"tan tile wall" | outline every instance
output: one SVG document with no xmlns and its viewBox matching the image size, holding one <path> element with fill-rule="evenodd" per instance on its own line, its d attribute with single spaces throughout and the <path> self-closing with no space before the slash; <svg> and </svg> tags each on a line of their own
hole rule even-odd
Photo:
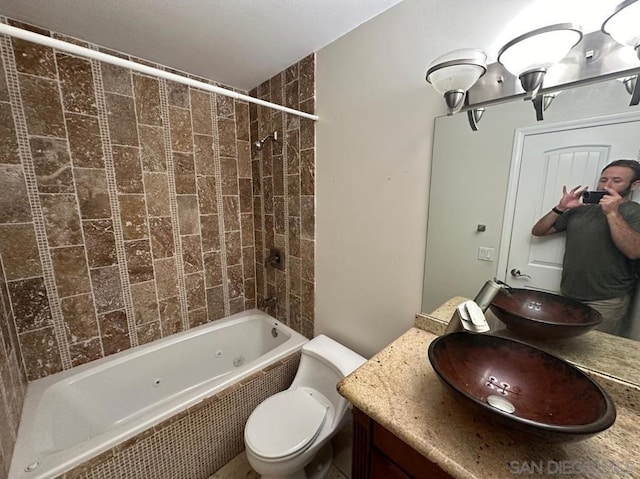
<svg viewBox="0 0 640 479">
<path fill-rule="evenodd" d="M 308 337 L 313 337 L 315 276 L 314 269 L 315 239 L 315 130 L 314 121 L 251 104 L 250 109 L 252 143 L 277 130 L 281 139 L 277 142 L 267 142 L 261 152 L 252 147 L 253 194 L 256 235 L 256 270 L 257 294 L 259 305 L 266 298 L 277 297 L 276 317 Z M 313 114 L 315 107 L 315 56 L 312 54 L 266 81 L 250 92 L 252 96 Z M 271 248 L 277 248 L 284 252 L 285 271 L 263 264 Z"/>
<path fill-rule="evenodd" d="M 21 411 L 27 384 L 27 380 L 22 367 L 17 335 L 9 302 L 7 286 L 0 258 L 0 478 L 6 477 L 12 455 L 18 429 Z M 0 108 L 5 107 L 2 99 L 2 79 L 0 79 Z M 0 230 L 0 238 L 3 234 Z"/>
<path fill-rule="evenodd" d="M 17 434 L 22 406 L 27 385 L 12 308 L 9 297 L 9 286 L 7 274 L 12 276 L 29 275 L 40 267 L 35 246 L 31 212 L 27 199 L 12 114 L 8 85 L 6 79 L 4 63 L 0 63 L 0 251 L 7 251 L 9 258 L 0 253 L 0 477 L 7 476 Z M 41 324 L 43 318 L 37 314 L 26 319 L 33 324 Z"/>
<path fill-rule="evenodd" d="M 314 160 L 313 123 L 243 102 L 0 35 L 0 259 L 2 263 L 2 306 L 0 324 L 0 472 L 9 464 L 26 382 L 256 306 L 258 299 L 278 295 L 278 317 L 309 337 L 313 334 Z M 296 108 L 313 111 L 314 59 L 312 55 L 260 86 L 258 96 Z M 251 139 L 276 126 L 285 142 L 269 156 L 252 156 Z M 264 249 L 277 244 L 286 252 L 286 272 L 264 269 Z M 0 21 L 120 56 L 128 56 L 1 17 Z M 131 60 L 161 68 L 135 57 Z"/>
</svg>

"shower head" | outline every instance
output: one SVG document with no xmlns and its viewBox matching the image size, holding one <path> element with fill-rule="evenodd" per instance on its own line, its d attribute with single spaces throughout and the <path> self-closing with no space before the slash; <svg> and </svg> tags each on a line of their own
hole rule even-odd
<svg viewBox="0 0 640 479">
<path fill-rule="evenodd" d="M 278 133 L 279 132 L 275 131 L 274 132 L 266 136 L 260 140 L 254 142 L 253 144 L 254 148 L 258 151 L 261 151 L 265 143 L 269 140 L 278 141 Z"/>
</svg>

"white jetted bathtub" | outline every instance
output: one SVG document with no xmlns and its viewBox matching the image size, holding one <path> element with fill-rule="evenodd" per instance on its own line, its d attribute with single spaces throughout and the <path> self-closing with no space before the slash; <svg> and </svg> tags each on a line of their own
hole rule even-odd
<svg viewBox="0 0 640 479">
<path fill-rule="evenodd" d="M 44 378 L 29 384 L 10 472 L 9 479 L 43 479 L 53 477 L 71 468 L 211 396 L 300 349 L 307 339 L 263 312 L 255 309 L 238 314 Z"/>
</svg>

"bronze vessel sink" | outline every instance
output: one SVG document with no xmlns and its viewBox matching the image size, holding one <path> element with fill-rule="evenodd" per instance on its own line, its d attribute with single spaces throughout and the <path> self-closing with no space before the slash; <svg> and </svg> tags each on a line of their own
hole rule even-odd
<svg viewBox="0 0 640 479">
<path fill-rule="evenodd" d="M 571 442 L 585 439 L 610 427 L 616 419 L 616 409 L 608 394 L 593 380 L 583 372 L 562 359 L 522 342 L 502 337 L 464 332 L 458 332 L 438 337 L 429 345 L 428 358 L 437 375 L 448 391 L 470 411 L 482 413 L 502 424 L 523 433 L 531 434 L 548 442 Z"/>
<path fill-rule="evenodd" d="M 512 331 L 525 339 L 549 340 L 571 338 L 585 333 L 598 325 L 602 320 L 601 314 L 594 309 L 575 300 L 551 293 L 527 289 L 508 288 L 499 292 L 493 300 L 490 306 L 490 311 Z"/>
</svg>

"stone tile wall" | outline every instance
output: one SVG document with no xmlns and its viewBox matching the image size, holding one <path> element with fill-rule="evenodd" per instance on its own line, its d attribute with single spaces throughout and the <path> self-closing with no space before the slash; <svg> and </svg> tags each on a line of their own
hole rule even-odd
<svg viewBox="0 0 640 479">
<path fill-rule="evenodd" d="M 274 295 L 279 298 L 277 317 L 309 337 L 313 334 L 314 164 L 314 123 L 240 101 L 0 35 L 0 249 L 2 301 L 0 327 L 0 472 L 8 468 L 27 382 L 247 309 L 263 305 L 261 300 Z M 314 89 L 314 56 L 310 56 L 260 86 L 254 93 L 268 100 L 312 112 Z M 252 155 L 251 140 L 276 127 L 285 141 L 268 154 Z M 160 68 L 148 62 L 1 17 L 0 21 Z M 285 250 L 285 272 L 263 267 L 265 253 L 273 244 Z"/>
<path fill-rule="evenodd" d="M 311 120 L 250 104 L 252 150 L 253 194 L 256 235 L 257 270 L 256 275 L 258 301 L 275 296 L 277 300 L 277 318 L 309 337 L 313 337 L 315 273 L 314 269 L 315 235 L 315 125 Z M 310 55 L 266 81 L 250 92 L 254 97 L 313 114 L 315 107 L 315 55 Z M 264 260 L 269 254 L 271 248 L 276 248 L 284 253 L 285 270 L 264 265 Z M 279 132 L 280 140 L 266 142 L 264 148 L 258 152 L 253 143 L 274 132 Z"/>
<path fill-rule="evenodd" d="M 7 285 L 2 266 L 0 262 L 0 478 L 6 477 L 8 472 L 19 424 L 21 410 L 26 390 L 27 380 L 22 366 L 19 346 L 8 294 Z M 4 103 L 2 99 L 2 83 L 0 79 L 0 109 L 4 108 Z"/>
</svg>

